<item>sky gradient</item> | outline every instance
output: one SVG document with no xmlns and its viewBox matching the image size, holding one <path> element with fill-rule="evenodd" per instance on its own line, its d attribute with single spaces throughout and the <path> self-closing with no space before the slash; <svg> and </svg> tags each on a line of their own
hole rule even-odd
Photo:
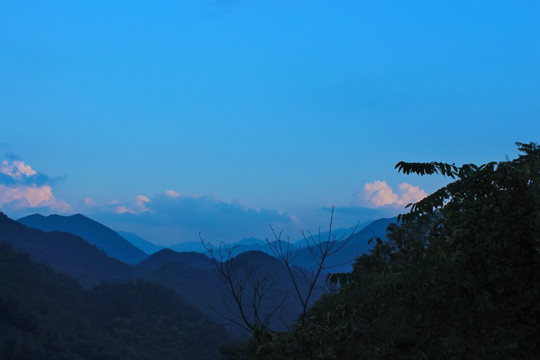
<svg viewBox="0 0 540 360">
<path fill-rule="evenodd" d="M 405 204 L 437 189 L 447 180 L 438 177 L 422 178 L 397 174 L 393 166 L 399 161 L 440 161 L 476 164 L 516 157 L 514 142 L 538 141 L 540 133 L 540 3 L 536 1 L 215 1 L 80 1 L 5 1 L 0 3 L 0 151 L 3 157 L 0 175 L 0 209 L 14 218 L 36 212 L 84 213 L 118 230 L 133 231 L 154 242 L 172 243 L 196 239 L 198 232 L 228 241 L 249 236 L 264 237 L 270 224 L 294 233 L 298 227 L 312 229 L 327 222 L 329 205 L 336 205 L 339 226 L 397 213 Z"/>
</svg>

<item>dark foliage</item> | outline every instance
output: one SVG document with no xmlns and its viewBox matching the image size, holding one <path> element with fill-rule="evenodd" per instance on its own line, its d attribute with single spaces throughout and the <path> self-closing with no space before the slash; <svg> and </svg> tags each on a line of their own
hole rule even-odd
<svg viewBox="0 0 540 360">
<path fill-rule="evenodd" d="M 230 359 L 268 358 L 275 359 L 534 359 L 540 352 L 540 147 L 532 144 L 517 144 L 523 154 L 514 160 L 477 166 L 468 164 L 460 167 L 439 163 L 398 163 L 399 171 L 421 175 L 439 173 L 455 180 L 411 207 L 410 212 L 399 217 L 402 223 L 388 227 L 388 242 L 377 239 L 370 253 L 358 258 L 351 273 L 335 274 L 330 278 L 341 286 L 336 294 L 324 297 L 311 308 L 306 325 L 283 333 L 267 333 L 257 339 L 227 351 Z"/>
<path fill-rule="evenodd" d="M 56 273 L 48 267 L 31 261 L 28 256 L 15 253 L 6 244 L 0 244 L 0 358 L 6 360 L 39 359 L 219 359 L 218 347 L 230 341 L 225 331 L 210 324 L 201 312 L 186 304 L 174 293 L 158 285 L 142 281 L 116 284 L 105 283 L 86 291 L 72 278 Z"/>
</svg>

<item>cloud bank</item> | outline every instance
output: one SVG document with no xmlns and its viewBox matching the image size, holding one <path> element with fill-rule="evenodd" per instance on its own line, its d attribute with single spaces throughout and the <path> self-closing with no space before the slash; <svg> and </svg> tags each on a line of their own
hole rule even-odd
<svg viewBox="0 0 540 360">
<path fill-rule="evenodd" d="M 189 241 L 200 241 L 199 233 L 207 240 L 213 243 L 226 242 L 236 242 L 247 237 L 272 238 L 271 226 L 293 240 L 301 238 L 301 230 L 316 232 L 320 229 L 326 231 L 330 216 L 330 207 L 294 209 L 290 212 L 267 209 L 253 209 L 239 202 L 225 202 L 214 195 L 183 194 L 174 190 L 169 189 L 154 195 L 139 194 L 127 201 L 114 200 L 101 204 L 89 197 L 81 199 L 76 210 L 104 223 L 114 229 L 134 232 L 150 241 L 163 245 L 169 245 Z M 51 185 L 55 180 L 37 171 L 17 157 L 11 157 L 0 164 L 0 210 L 12 216 L 22 216 L 32 213 L 69 213 L 74 211 L 70 205 L 54 196 Z M 385 181 L 378 180 L 371 183 L 367 183 L 359 193 L 355 194 L 352 206 L 337 207 L 334 214 L 333 229 L 351 227 L 358 222 L 393 216 L 406 204 L 420 200 L 427 195 L 423 189 L 406 183 L 400 184 L 395 192 Z"/>
<path fill-rule="evenodd" d="M 213 243 L 226 242 L 235 242 L 247 237 L 257 237 L 263 239 L 272 235 L 269 225 L 287 232 L 299 232 L 296 220 L 291 214 L 274 210 L 249 208 L 239 204 L 226 202 L 212 195 L 195 195 L 181 194 L 171 189 L 153 196 L 138 195 L 128 202 L 113 201 L 101 206 L 91 199 L 86 200 L 85 213 L 105 223 L 113 229 L 134 232 L 148 240 L 159 244 L 170 245 L 187 241 L 199 241 L 199 232 L 207 240 Z"/>
<path fill-rule="evenodd" d="M 21 215 L 30 210 L 33 212 L 46 212 L 66 213 L 72 211 L 71 206 L 64 201 L 56 199 L 53 194 L 52 189 L 49 183 L 53 181 L 47 175 L 40 174 L 29 165 L 18 159 L 13 156 L 9 156 L 10 160 L 3 160 L 0 167 L 0 210 L 12 214 Z"/>
<path fill-rule="evenodd" d="M 255 237 L 260 239 L 273 238 L 270 225 L 278 232 L 283 230 L 283 236 L 295 241 L 302 239 L 301 229 L 315 233 L 319 230 L 328 231 L 331 207 L 295 209 L 291 212 L 268 209 L 255 209 L 238 202 L 226 202 L 213 195 L 183 194 L 171 189 L 152 196 L 138 195 L 127 201 L 114 200 L 102 205 L 87 197 L 81 204 L 84 208 L 82 212 L 116 230 L 133 232 L 154 243 L 167 246 L 189 241 L 200 241 L 199 232 L 206 241 L 216 244 L 222 241 L 226 243 L 236 242 L 248 237 Z M 395 215 L 395 209 L 378 209 L 355 206 L 349 207 L 337 207 L 334 211 L 333 229 L 353 227 L 356 223 Z"/>
</svg>

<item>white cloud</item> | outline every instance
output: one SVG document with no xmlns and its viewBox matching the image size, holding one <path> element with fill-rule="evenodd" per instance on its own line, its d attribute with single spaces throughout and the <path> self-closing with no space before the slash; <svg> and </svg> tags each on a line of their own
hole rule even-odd
<svg viewBox="0 0 540 360">
<path fill-rule="evenodd" d="M 423 190 L 416 186 L 406 183 L 399 184 L 397 193 L 384 181 L 377 180 L 373 182 L 365 184 L 363 190 L 355 195 L 356 198 L 360 200 L 362 204 L 370 208 L 389 207 L 400 207 L 412 203 L 417 202 L 427 196 L 427 193 Z"/>
<path fill-rule="evenodd" d="M 425 191 L 416 186 L 406 183 L 401 183 L 398 187 L 399 198 L 403 205 L 406 205 L 410 203 L 414 203 L 420 201 L 428 195 Z"/>
<path fill-rule="evenodd" d="M 114 201 L 109 202 L 107 207 L 113 212 L 117 214 L 122 214 L 126 213 L 133 214 L 140 214 L 146 212 L 153 213 L 153 210 L 147 208 L 146 204 L 150 202 L 149 197 L 142 195 L 136 195 L 131 203 L 123 203 L 117 200 L 112 200 Z"/>
<path fill-rule="evenodd" d="M 169 190 L 165 191 L 165 196 L 172 198 L 175 198 L 180 196 L 180 194 L 173 190 Z"/>
<path fill-rule="evenodd" d="M 149 198 L 146 196 L 142 195 L 139 195 L 135 196 L 134 204 L 134 208 L 136 213 L 148 212 L 152 212 L 152 210 L 146 207 L 146 204 L 150 202 Z"/>
<path fill-rule="evenodd" d="M 93 199 L 89 197 L 85 197 L 83 200 L 84 205 L 87 207 L 93 207 L 98 206 L 97 202 L 93 200 Z"/>
<path fill-rule="evenodd" d="M 51 186 L 47 183 L 50 179 L 46 176 L 38 173 L 22 161 L 17 160 L 11 161 L 5 160 L 1 162 L 0 173 L 12 179 L 4 184 L 0 184 L 0 209 L 15 212 L 23 212 L 27 209 L 46 211 L 62 212 L 63 213 L 72 211 L 71 206 L 64 201 L 56 199 L 53 194 Z"/>
<path fill-rule="evenodd" d="M 11 203 L 14 203 L 12 207 L 19 210 L 25 207 L 34 208 L 41 208 L 46 207 L 61 212 L 67 212 L 71 211 L 71 206 L 65 202 L 57 199 L 53 196 L 51 187 L 48 185 L 39 186 L 33 185 L 29 186 L 25 185 L 8 186 L 4 185 L 0 185 L 0 208 Z"/>
<path fill-rule="evenodd" d="M 41 187 L 33 186 L 17 186 L 9 187 L 4 185 L 0 185 L 0 205 L 4 205 L 13 201 L 23 199 L 27 201 L 30 207 L 37 207 L 41 203 L 49 200 L 53 197 L 51 187 L 47 185 Z"/>
<path fill-rule="evenodd" d="M 128 208 L 127 207 L 122 205 L 119 205 L 115 207 L 114 212 L 118 214 L 130 213 L 133 214 L 136 212 L 132 209 Z"/>
<path fill-rule="evenodd" d="M 363 189 L 362 196 L 365 202 L 372 207 L 380 207 L 394 204 L 399 202 L 398 196 L 393 191 L 391 187 L 384 181 L 377 180 L 372 183 L 365 184 Z"/>
<path fill-rule="evenodd" d="M 36 175 L 36 171 L 35 171 L 28 165 L 21 161 L 10 161 L 4 160 L 0 169 L 0 172 L 11 177 L 15 179 L 20 180 L 23 176 L 28 177 Z"/>
<path fill-rule="evenodd" d="M 135 200 L 138 205 L 140 205 L 146 203 L 150 201 L 147 196 L 141 195 L 137 195 L 136 197 L 135 195 Z"/>
<path fill-rule="evenodd" d="M 268 236 L 272 236 L 269 225 L 273 225 L 278 230 L 284 229 L 287 233 L 296 237 L 300 236 L 296 219 L 289 213 L 266 209 L 255 209 L 221 200 L 214 195 L 194 195 L 165 191 L 150 197 L 138 195 L 130 202 L 122 202 L 92 209 L 93 215 L 96 219 L 100 219 L 112 227 L 134 232 L 147 239 L 156 243 L 171 244 L 186 241 L 200 241 L 199 231 L 207 241 L 216 242 L 222 241 L 229 242 L 238 241 L 245 237 L 257 237 L 263 239 Z"/>
<path fill-rule="evenodd" d="M 63 213 L 67 213 L 72 212 L 72 208 L 69 204 L 62 200 L 58 200 L 53 197 L 50 198 L 50 199 L 46 201 L 41 203 L 39 207 L 44 207 L 49 208 L 57 212 Z"/>
</svg>

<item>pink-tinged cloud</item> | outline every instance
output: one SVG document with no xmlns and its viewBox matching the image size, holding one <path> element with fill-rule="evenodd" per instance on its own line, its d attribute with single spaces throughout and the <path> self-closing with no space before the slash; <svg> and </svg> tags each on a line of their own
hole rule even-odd
<svg viewBox="0 0 540 360">
<path fill-rule="evenodd" d="M 68 212 L 72 210 L 71 206 L 62 200 L 58 200 L 53 196 L 51 187 L 48 185 L 38 186 L 34 185 L 28 186 L 24 185 L 10 186 L 0 185 L 0 207 L 10 204 L 15 204 L 15 208 L 21 209 L 26 207 L 35 208 L 41 208 L 46 207 L 59 212 Z"/>
<path fill-rule="evenodd" d="M 135 197 L 134 204 L 134 209 L 136 213 L 149 212 L 153 212 L 152 210 L 146 207 L 146 204 L 150 202 L 149 198 L 146 196 L 142 195 L 138 195 Z"/>
<path fill-rule="evenodd" d="M 172 194 L 164 191 L 149 197 L 138 195 L 130 202 L 123 202 L 94 209 L 96 218 L 122 229 L 134 232 L 151 241 L 172 244 L 184 241 L 200 241 L 199 233 L 202 232 L 205 239 L 214 243 L 238 241 L 245 237 L 257 237 L 261 239 L 272 236 L 269 223 L 278 231 L 282 230 L 296 238 L 301 236 L 295 217 L 288 213 L 266 209 L 256 209 L 229 202 L 223 201 L 214 195 L 206 195 L 180 194 L 171 198 Z"/>
<path fill-rule="evenodd" d="M 119 205 L 115 207 L 114 212 L 117 214 L 122 214 L 127 213 L 134 214 L 135 212 L 135 211 L 122 205 Z"/>
<path fill-rule="evenodd" d="M 137 195 L 132 202 L 128 204 L 124 204 L 118 201 L 113 201 L 109 203 L 109 206 L 112 207 L 112 211 L 117 214 L 122 214 L 126 213 L 133 214 L 140 214 L 146 212 L 153 213 L 153 210 L 152 210 L 146 206 L 150 201 L 148 197 L 143 195 Z"/>
<path fill-rule="evenodd" d="M 398 187 L 399 198 L 403 205 L 406 205 L 410 203 L 416 203 L 429 195 L 423 190 L 416 186 L 406 183 L 401 183 Z"/>
<path fill-rule="evenodd" d="M 181 195 L 177 192 L 173 190 L 169 190 L 165 191 L 165 196 L 169 197 L 170 198 L 175 198 L 180 196 Z"/>
<path fill-rule="evenodd" d="M 30 166 L 21 161 L 10 161 L 4 160 L 0 168 L 0 172 L 13 178 L 20 180 L 23 176 L 28 177 L 35 175 L 37 173 Z"/>
<path fill-rule="evenodd" d="M 83 200 L 84 205 L 87 207 L 93 207 L 98 206 L 97 202 L 93 200 L 93 199 L 89 197 L 85 197 Z"/>
<path fill-rule="evenodd" d="M 368 183 L 364 185 L 364 188 L 361 194 L 361 197 L 369 207 L 380 207 L 394 204 L 399 202 L 398 196 L 393 191 L 391 187 L 384 181 L 377 180 L 372 183 Z"/>
<path fill-rule="evenodd" d="M 21 186 L 9 187 L 4 185 L 0 185 L 0 204 L 6 204 L 11 202 L 17 200 L 23 199 L 27 201 L 30 207 L 38 207 L 40 203 L 50 200 L 53 196 L 51 187 L 47 185 L 41 187 L 33 186 Z"/>
<path fill-rule="evenodd" d="M 56 212 L 65 213 L 72 211 L 71 206 L 64 201 L 55 198 L 50 185 L 42 183 L 47 177 L 42 175 L 40 179 L 34 176 L 38 173 L 22 161 L 15 160 L 13 161 L 4 160 L 1 164 L 0 169 L 0 174 L 10 176 L 14 181 L 8 184 L 0 184 L 0 209 L 11 212 L 23 212 L 27 209 L 38 209 L 42 211 L 52 210 Z"/>
<path fill-rule="evenodd" d="M 377 180 L 373 182 L 365 184 L 363 190 L 356 194 L 356 198 L 360 199 L 363 205 L 370 208 L 391 207 L 400 207 L 412 203 L 417 202 L 427 196 L 426 192 L 418 187 L 407 183 L 399 184 L 397 193 L 384 181 Z"/>
</svg>

